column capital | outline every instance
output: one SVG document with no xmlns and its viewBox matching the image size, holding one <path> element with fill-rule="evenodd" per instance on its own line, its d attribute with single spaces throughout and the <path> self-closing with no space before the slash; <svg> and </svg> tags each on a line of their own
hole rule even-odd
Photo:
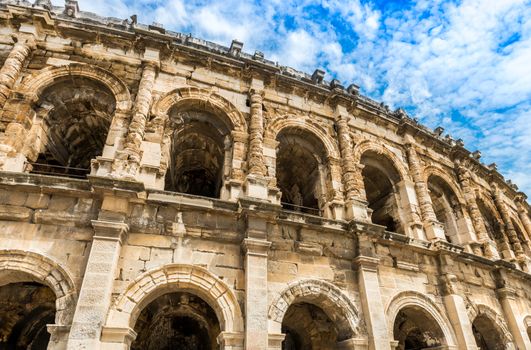
<svg viewBox="0 0 531 350">
<path fill-rule="evenodd" d="M 129 347 L 136 338 L 138 334 L 132 329 L 128 327 L 124 328 L 116 327 L 102 327 L 101 338 L 102 342 L 117 343 L 127 344 Z"/>
<path fill-rule="evenodd" d="M 264 240 L 257 239 L 251 238 L 245 238 L 242 243 L 242 247 L 245 253 L 250 255 L 261 256 L 267 257 L 267 254 L 270 248 L 271 244 L 271 242 Z"/>
<path fill-rule="evenodd" d="M 514 289 L 510 287 L 504 287 L 502 288 L 498 288 L 496 291 L 497 294 L 500 299 L 505 299 L 516 300 L 517 296 L 515 289 Z"/>
<path fill-rule="evenodd" d="M 363 256 L 358 256 L 354 258 L 353 263 L 356 269 L 361 270 L 368 271 L 377 272 L 380 259 L 375 257 Z"/>
<path fill-rule="evenodd" d="M 94 238 L 97 238 L 105 240 L 112 240 L 119 241 L 122 245 L 129 231 L 129 225 L 122 223 L 108 221 L 98 220 L 92 220 L 91 222 L 94 229 Z"/>
<path fill-rule="evenodd" d="M 269 334 L 268 335 L 268 348 L 271 349 L 281 349 L 282 343 L 284 340 L 286 335 L 282 333 L 278 334 L 275 334 L 271 333 Z"/>
<path fill-rule="evenodd" d="M 242 347 L 244 344 L 245 337 L 243 333 L 237 332 L 238 333 L 232 332 L 227 332 L 223 331 L 218 335 L 217 340 L 218 345 L 220 345 L 222 350 L 228 347 Z"/>
</svg>

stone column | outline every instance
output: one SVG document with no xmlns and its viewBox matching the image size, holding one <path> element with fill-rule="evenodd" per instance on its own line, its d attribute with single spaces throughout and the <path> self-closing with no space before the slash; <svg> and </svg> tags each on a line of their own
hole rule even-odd
<svg viewBox="0 0 531 350">
<path fill-rule="evenodd" d="M 472 328 L 472 324 L 468 316 L 466 306 L 463 298 L 458 291 L 457 287 L 458 281 L 457 277 L 451 271 L 455 271 L 454 262 L 454 258 L 449 254 L 441 253 L 439 260 L 439 264 L 441 271 L 441 273 L 439 277 L 440 283 L 443 287 L 443 299 L 447 314 L 456 335 L 458 348 L 465 350 L 478 350 Z"/>
<path fill-rule="evenodd" d="M 21 152 L 25 141 L 27 131 L 30 127 L 34 112 L 31 107 L 29 102 L 22 99 L 13 100 L 7 107 L 6 103 L 13 87 L 19 76 L 23 66 L 30 55 L 35 45 L 34 39 L 31 35 L 25 38 L 19 37 L 0 70 L 0 108 L 2 111 L 0 118 L 0 131 L 4 131 L 0 135 L 0 170 L 15 171 L 23 171 L 25 159 Z"/>
<path fill-rule="evenodd" d="M 484 253 L 487 258 L 495 260 L 499 259 L 499 254 L 496 247 L 496 243 L 489 237 L 480 211 L 476 201 L 476 197 L 471 185 L 471 176 L 468 170 L 463 166 L 459 166 L 457 170 L 458 174 L 458 179 L 461 186 L 468 211 L 469 211 L 473 226 L 480 244 L 482 245 Z"/>
<path fill-rule="evenodd" d="M 156 67 L 154 63 L 149 62 L 144 64 L 144 66 L 134 106 L 132 119 L 128 129 L 128 133 L 126 139 L 125 151 L 128 155 L 130 160 L 138 164 L 141 162 L 141 146 L 144 136 L 145 128 L 152 100 L 152 94 L 156 73 Z"/>
<path fill-rule="evenodd" d="M 225 180 L 224 187 L 222 190 L 222 199 L 231 200 L 236 200 L 239 196 L 245 179 L 243 170 L 246 147 L 248 136 L 246 133 L 235 131 L 231 132 L 232 140 L 232 155 L 230 152 L 226 152 L 226 163 L 225 167 L 229 175 Z M 230 142 L 226 145 L 229 150 Z M 227 157 L 230 157 L 230 161 L 228 161 Z"/>
<path fill-rule="evenodd" d="M 245 268 L 245 349 L 251 350 L 258 349 L 268 349 L 268 284 L 267 280 L 268 266 L 268 253 L 271 243 L 267 239 L 267 220 L 264 218 L 247 214 L 247 228 L 246 237 L 242 243 L 242 247 L 245 254 L 244 260 Z"/>
<path fill-rule="evenodd" d="M 128 232 L 128 225 L 121 222 L 105 221 L 100 212 L 100 219 L 91 221 L 95 232 L 76 308 L 68 342 L 68 349 L 82 349 L 91 350 L 100 348 L 100 337 L 111 302 L 112 289 L 122 245 Z M 127 208 L 127 199 L 119 199 L 106 197 L 102 206 L 102 211 L 113 206 L 117 208 Z"/>
<path fill-rule="evenodd" d="M 336 106 L 336 112 L 337 116 L 335 122 L 337 130 L 341 156 L 341 161 L 342 175 L 345 197 L 346 220 L 355 219 L 364 221 L 368 221 L 367 208 L 367 203 L 364 190 L 364 185 L 361 171 L 362 167 L 357 166 L 354 159 L 352 141 L 348 124 L 348 115 L 346 109 L 342 106 Z"/>
<path fill-rule="evenodd" d="M 443 226 L 437 219 L 433 207 L 427 184 L 423 178 L 423 168 L 414 145 L 410 143 L 407 147 L 408 163 L 414 184 L 415 192 L 417 196 L 421 215 L 427 238 L 431 240 L 439 239 L 446 240 Z"/>
<path fill-rule="evenodd" d="M 263 82 L 253 79 L 252 84 L 253 87 L 250 91 L 250 120 L 249 131 L 250 135 L 247 155 L 248 165 L 248 172 L 245 183 L 245 192 L 246 196 L 264 199 L 268 199 L 267 178 L 266 180 L 267 171 L 264 159 L 263 148 L 264 130 L 263 107 L 263 91 L 260 89 L 263 88 Z"/>
<path fill-rule="evenodd" d="M 523 248 L 531 258 L 531 244 L 530 240 L 531 234 L 531 219 L 529 218 L 529 214 L 526 208 L 525 203 L 526 198 L 525 194 L 521 193 L 515 198 L 515 202 L 517 207 L 518 214 L 521 222 L 522 222 L 524 229 L 524 241 L 522 242 Z"/>
<path fill-rule="evenodd" d="M 503 199 L 501 190 L 497 186 L 496 184 L 490 184 L 493 190 L 492 194 L 497 208 L 501 215 L 509 241 L 515 254 L 517 258 L 523 256 L 523 250 L 510 217 L 507 207 Z"/>
<path fill-rule="evenodd" d="M 378 275 L 378 267 L 379 259 L 375 257 L 360 255 L 353 260 L 353 265 L 357 272 L 357 277 L 358 281 L 363 314 L 367 328 L 369 341 L 369 349 L 374 350 L 388 350 L 390 346 L 389 332 L 387 328 L 387 320 L 384 307 L 381 296 Z M 363 246 L 370 244 L 367 237 L 359 235 L 359 239 L 360 251 L 364 251 Z"/>
<path fill-rule="evenodd" d="M 0 70 L 0 108 L 2 108 L 9 96 L 10 92 L 19 76 L 21 70 L 24 64 L 30 55 L 33 48 L 34 48 L 35 44 L 33 37 L 27 39 L 19 38 L 17 43 L 13 47 L 2 67 Z"/>
<path fill-rule="evenodd" d="M 531 350 L 531 342 L 528 336 L 523 319 L 523 315 L 520 315 L 516 293 L 511 287 L 504 287 L 496 290 L 498 298 L 500 302 L 510 331 L 514 338 L 514 341 L 517 348 L 523 350 Z"/>
</svg>

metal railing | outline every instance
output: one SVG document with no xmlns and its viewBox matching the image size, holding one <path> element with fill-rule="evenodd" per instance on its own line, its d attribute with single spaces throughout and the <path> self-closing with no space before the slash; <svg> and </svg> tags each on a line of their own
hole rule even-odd
<svg viewBox="0 0 531 350">
<path fill-rule="evenodd" d="M 288 211 L 304 213 L 317 216 L 322 216 L 322 210 L 317 208 L 303 206 L 285 202 L 281 202 L 281 205 L 283 209 Z"/>
<path fill-rule="evenodd" d="M 55 165 L 40 163 L 27 162 L 27 167 L 29 167 L 29 172 L 35 174 L 47 175 L 58 176 L 81 179 L 86 179 L 88 174 L 90 173 L 90 169 L 64 166 Z"/>
</svg>

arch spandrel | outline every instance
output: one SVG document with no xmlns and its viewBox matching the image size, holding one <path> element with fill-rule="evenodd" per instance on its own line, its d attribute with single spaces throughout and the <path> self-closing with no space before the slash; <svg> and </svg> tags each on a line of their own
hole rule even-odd
<svg viewBox="0 0 531 350">
<path fill-rule="evenodd" d="M 413 307 L 420 308 L 430 316 L 431 316 L 440 328 L 444 336 L 444 340 L 447 346 L 453 347 L 457 344 L 455 335 L 452 329 L 449 321 L 445 315 L 432 299 L 422 293 L 414 291 L 404 291 L 395 295 L 387 304 L 385 309 L 385 313 L 387 317 L 388 327 L 390 339 L 394 338 L 393 332 L 395 320 L 401 310 L 407 307 Z"/>
<path fill-rule="evenodd" d="M 353 159 L 354 163 L 359 164 L 361 163 L 361 160 L 364 154 L 368 152 L 372 152 L 385 157 L 391 162 L 395 169 L 398 173 L 400 180 L 405 180 L 410 179 L 408 171 L 404 165 L 404 162 L 393 152 L 384 145 L 375 142 L 370 140 L 364 140 L 355 144 L 353 151 Z"/>
<path fill-rule="evenodd" d="M 159 296 L 176 291 L 183 291 L 195 294 L 207 302 L 215 311 L 223 332 L 242 332 L 244 328 L 242 314 L 237 299 L 228 286 L 218 278 L 204 268 L 198 266 L 178 264 L 170 264 L 146 272 L 134 280 L 129 286 L 116 300 L 112 306 L 107 318 L 106 327 L 133 328 L 136 321 L 142 309 Z"/>
<path fill-rule="evenodd" d="M 307 302 L 321 308 L 328 316 L 331 320 L 335 322 L 341 338 L 345 339 L 364 334 L 364 326 L 356 307 L 344 293 L 339 288 L 328 282 L 320 280 L 310 279 L 306 279 L 289 283 L 287 287 L 276 297 L 270 305 L 268 315 L 270 333 L 280 333 L 282 322 L 286 313 L 291 305 L 298 302 Z"/>
<path fill-rule="evenodd" d="M 132 105 L 131 97 L 127 85 L 112 73 L 102 68 L 92 65 L 76 63 L 58 67 L 47 67 L 25 78 L 17 91 L 31 100 L 37 101 L 41 93 L 49 86 L 59 79 L 64 77 L 73 76 L 85 77 L 99 82 L 105 85 L 114 95 L 116 102 L 116 109 L 115 113 L 125 113 L 131 109 Z"/>
<path fill-rule="evenodd" d="M 246 132 L 247 128 L 247 123 L 241 112 L 228 100 L 210 90 L 202 89 L 194 87 L 183 87 L 172 90 L 161 97 L 152 107 L 152 115 L 161 117 L 167 115 L 172 108 L 195 109 L 211 112 L 220 117 L 227 119 L 228 123 L 227 127 L 232 131 Z"/>
<path fill-rule="evenodd" d="M 265 138 L 275 140 L 281 131 L 288 128 L 297 128 L 308 132 L 321 141 L 325 148 L 327 157 L 334 159 L 341 159 L 337 142 L 331 137 L 323 127 L 306 117 L 287 114 L 288 115 L 283 115 L 273 119 L 267 126 L 265 132 Z"/>
<path fill-rule="evenodd" d="M 42 283 L 52 289 L 56 296 L 56 317 L 55 322 L 59 325 L 70 325 L 73 319 L 77 297 L 76 289 L 73 280 L 66 270 L 61 267 L 60 264 L 42 254 L 29 251 L 13 250 L 0 250 L 0 286 L 6 284 L 30 280 Z"/>
</svg>

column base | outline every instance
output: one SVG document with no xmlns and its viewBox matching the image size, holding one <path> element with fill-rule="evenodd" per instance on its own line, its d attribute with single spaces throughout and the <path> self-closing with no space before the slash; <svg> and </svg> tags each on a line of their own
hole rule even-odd
<svg viewBox="0 0 531 350">
<path fill-rule="evenodd" d="M 250 174 L 252 175 L 248 175 L 245 181 L 242 186 L 244 195 L 248 197 L 259 198 L 259 199 L 268 200 L 268 181 L 264 176 L 254 175 Z"/>
<path fill-rule="evenodd" d="M 368 209 L 367 202 L 363 200 L 353 199 L 348 199 L 345 203 L 345 219 L 350 221 L 354 219 L 360 221 L 368 222 L 370 221 L 367 209 Z"/>
<path fill-rule="evenodd" d="M 434 240 L 438 239 L 442 240 L 446 240 L 446 234 L 445 236 L 444 226 L 439 222 L 435 221 L 431 221 L 425 224 L 426 238 L 431 241 Z"/>
</svg>

